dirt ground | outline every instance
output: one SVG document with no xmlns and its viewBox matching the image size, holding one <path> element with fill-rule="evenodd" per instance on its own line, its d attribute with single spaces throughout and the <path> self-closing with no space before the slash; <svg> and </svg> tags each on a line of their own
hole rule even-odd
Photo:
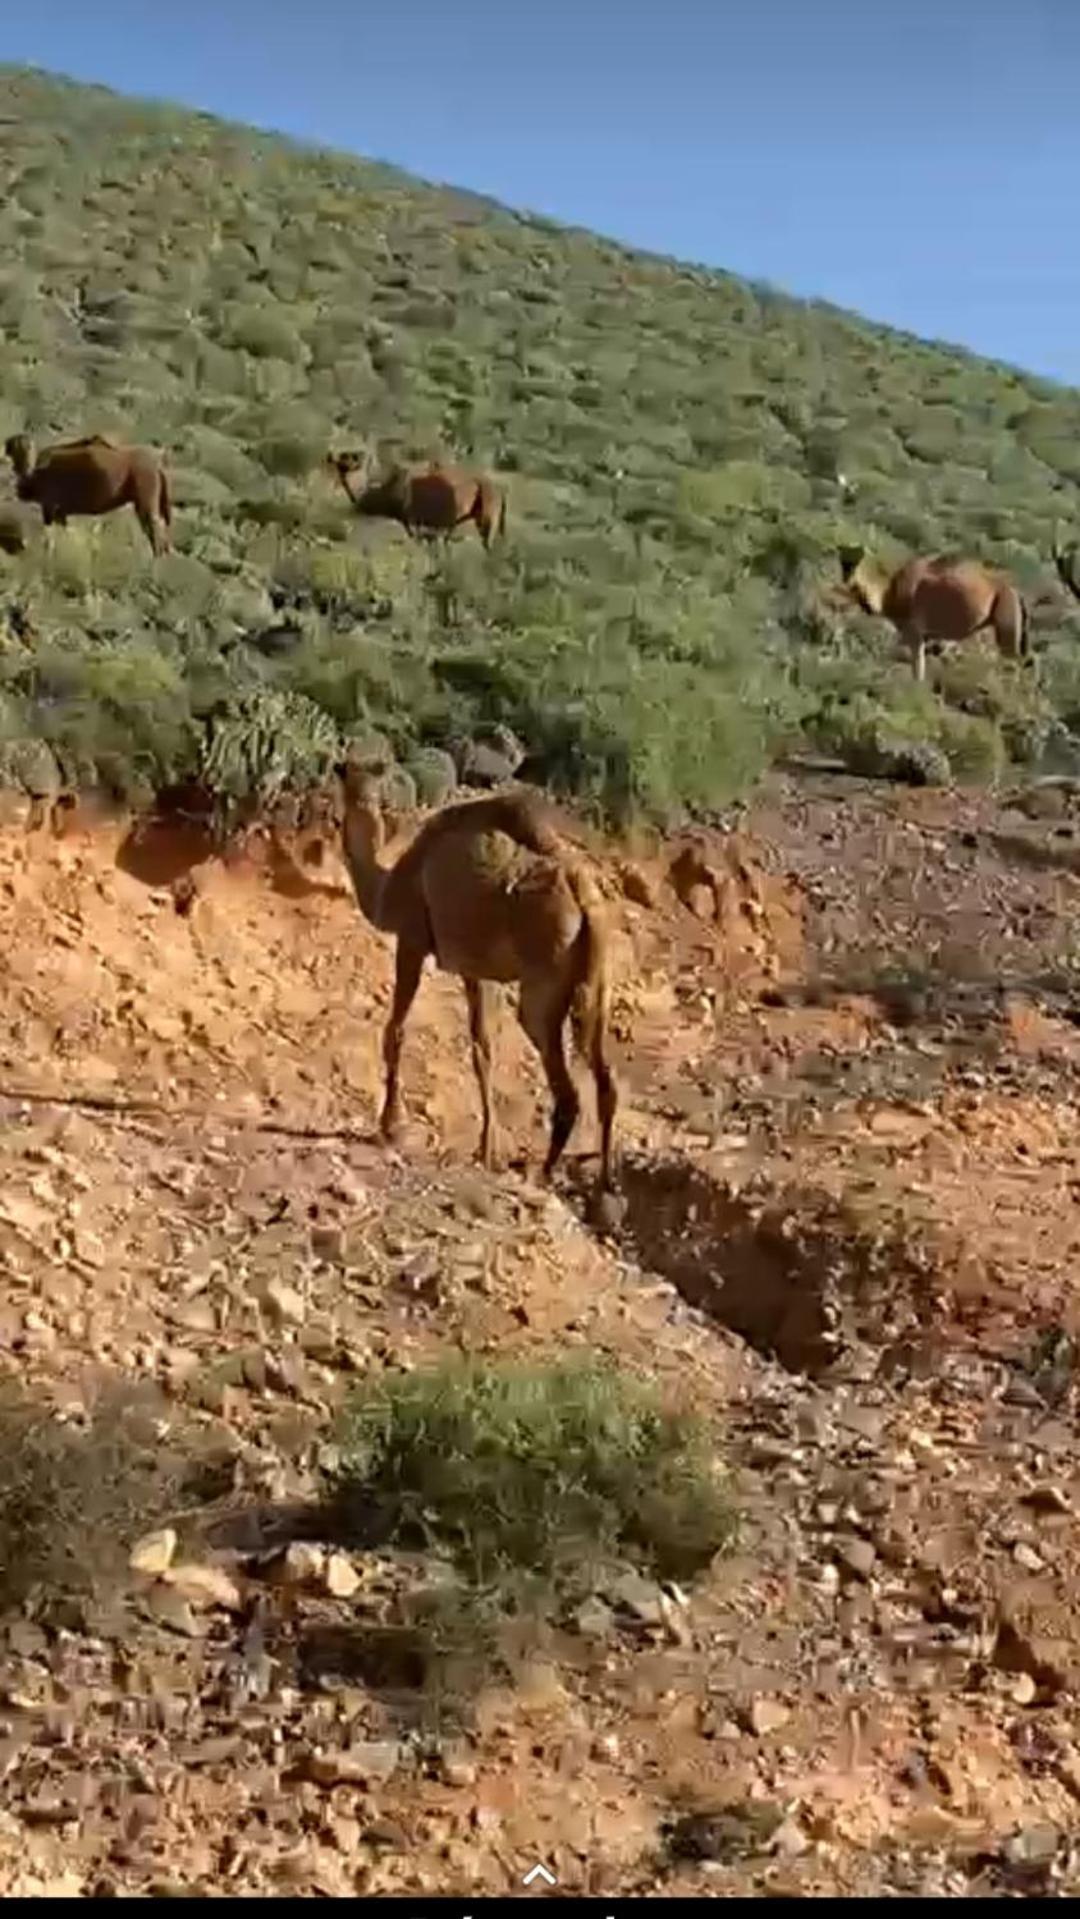
<svg viewBox="0 0 1080 1919">
<path fill-rule="evenodd" d="M 0 1366 L 73 1415 L 116 1376 L 140 1381 L 232 1449 L 227 1521 L 204 1555 L 222 1574 L 216 1603 L 195 1604 L 134 1575 L 126 1609 L 44 1624 L 31 1613 L 0 1624 L 0 1887 L 6 1892 L 506 1893 L 541 1858 L 566 1892 L 1018 1893 L 1079 1891 L 1080 1752 L 1073 1721 L 1080 1678 L 1080 1464 L 1073 1357 L 1080 1330 L 1078 895 L 1080 832 L 1062 795 L 1002 798 L 882 789 L 828 776 L 776 778 L 737 822 L 755 887 L 679 901 L 652 860 L 656 904 L 619 903 L 617 1022 L 623 1099 L 624 1208 L 602 1233 L 589 1226 L 586 1157 L 546 1194 L 535 1181 L 547 1116 L 539 1072 L 507 1009 L 498 1036 L 501 1122 L 529 1164 L 484 1177 L 473 1163 L 479 1121 L 459 985 L 426 979 L 405 1042 L 408 1134 L 399 1152 L 374 1139 L 392 952 L 359 918 L 332 846 L 304 869 L 261 859 L 202 869 L 192 898 L 175 834 L 137 842 L 119 825 L 70 817 L 60 838 L 8 821 L 0 839 Z M 303 1493 L 352 1379 L 452 1350 L 494 1352 L 595 1348 L 668 1382 L 717 1420 L 744 1518 L 738 1548 L 692 1591 L 556 1638 L 451 1736 L 348 1650 L 357 1608 L 377 1612 L 401 1567 L 358 1560 L 359 1595 L 280 1606 L 257 1574 L 271 1513 Z"/>
</svg>

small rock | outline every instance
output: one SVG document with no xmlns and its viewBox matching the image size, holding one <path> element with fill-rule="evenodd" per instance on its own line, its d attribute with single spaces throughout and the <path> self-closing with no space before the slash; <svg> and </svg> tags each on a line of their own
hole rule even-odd
<svg viewBox="0 0 1080 1919">
<path fill-rule="evenodd" d="M 151 1588 L 143 1603 L 150 1614 L 162 1624 L 185 1637 L 195 1639 L 201 1637 L 204 1629 L 186 1598 L 170 1586 L 158 1584 Z"/>
<path fill-rule="evenodd" d="M 267 1309 L 282 1323 L 300 1324 L 305 1316 L 305 1303 L 300 1293 L 294 1288 L 279 1280 L 271 1280 L 266 1286 L 263 1297 Z"/>
<path fill-rule="evenodd" d="M 837 1559 L 842 1567 L 859 1579 L 869 1578 L 877 1557 L 875 1547 L 868 1541 L 855 1536 L 846 1536 L 836 1542 L 834 1550 Z"/>
<path fill-rule="evenodd" d="M 1032 1488 L 1023 1495 L 1021 1503 L 1037 1512 L 1056 1514 L 1071 1514 L 1072 1508 L 1070 1500 L 1061 1488 L 1053 1484 L 1044 1484 Z"/>
<path fill-rule="evenodd" d="M 319 1785 L 364 1784 L 389 1778 L 400 1764 L 402 1753 L 400 1742 L 392 1740 L 362 1742 L 347 1749 L 330 1752 L 313 1752 L 306 1755 L 301 1763 L 306 1777 Z"/>
<path fill-rule="evenodd" d="M 346 1236 L 344 1231 L 339 1225 L 321 1225 L 312 1228 L 310 1236 L 312 1251 L 318 1258 L 335 1263 L 340 1263 L 344 1260 L 346 1251 Z"/>
<path fill-rule="evenodd" d="M 350 1559 L 342 1553 L 331 1552 L 326 1561 L 324 1578 L 327 1592 L 337 1598 L 346 1599 L 354 1595 L 362 1583 L 361 1576 Z"/>
<path fill-rule="evenodd" d="M 327 1554 L 323 1547 L 306 1541 L 293 1540 L 289 1543 L 271 1568 L 271 1576 L 276 1583 L 292 1587 L 311 1586 L 321 1586 L 324 1582 L 326 1570 Z"/>
<path fill-rule="evenodd" d="M 578 1607 L 573 1616 L 574 1624 L 578 1632 L 586 1637 L 601 1639 L 610 1635 L 614 1625 L 614 1615 L 610 1606 L 597 1595 L 587 1599 Z"/>
<path fill-rule="evenodd" d="M 1061 1836 L 1056 1828 L 1049 1826 L 1031 1826 L 1019 1830 L 1006 1841 L 1003 1850 L 1003 1856 L 1009 1864 L 1018 1867 L 1038 1869 L 1050 1863 L 1057 1854 Z"/>
<path fill-rule="evenodd" d="M 442 1751 L 440 1758 L 440 1773 L 445 1784 L 456 1788 L 470 1788 L 475 1786 L 477 1778 L 477 1767 L 460 1749 L 451 1747 Z"/>
<path fill-rule="evenodd" d="M 771 1850 L 781 1857 L 794 1858 L 801 1856 L 808 1850 L 811 1842 L 794 1818 L 786 1818 L 773 1835 L 771 1843 Z"/>
<path fill-rule="evenodd" d="M 206 1298 L 198 1297 L 170 1309 L 169 1316 L 171 1323 L 185 1331 L 210 1334 L 217 1330 L 217 1315 L 213 1304 Z"/>
<path fill-rule="evenodd" d="M 610 1589 L 609 1596 L 616 1606 L 644 1624 L 661 1625 L 664 1619 L 663 1595 L 659 1585 L 633 1570 L 621 1576 Z"/>
<path fill-rule="evenodd" d="M 177 1544 L 177 1534 L 173 1527 L 165 1527 L 146 1534 L 133 1547 L 129 1559 L 129 1566 L 132 1571 L 156 1577 L 168 1570 L 172 1562 Z"/>
<path fill-rule="evenodd" d="M 764 1737 L 782 1728 L 790 1719 L 790 1710 L 781 1700 L 760 1695 L 752 1701 L 745 1714 L 747 1726 L 757 1737 Z"/>
<path fill-rule="evenodd" d="M 1025 1541 L 1021 1540 L 1016 1543 L 1013 1548 L 1013 1557 L 1017 1564 L 1034 1574 L 1045 1569 L 1045 1562 L 1039 1553 Z"/>
<path fill-rule="evenodd" d="M 1030 1673 L 1022 1672 L 1013 1677 L 1009 1690 L 1012 1698 L 1017 1704 L 1026 1705 L 1030 1704 L 1035 1700 L 1037 1693 L 1036 1682 Z"/>
<path fill-rule="evenodd" d="M 231 1611 L 238 1610 L 242 1602 L 240 1590 L 232 1578 L 220 1567 L 192 1562 L 185 1562 L 170 1567 L 166 1575 L 167 1583 L 187 1601 L 197 1607 L 219 1607 Z"/>
</svg>

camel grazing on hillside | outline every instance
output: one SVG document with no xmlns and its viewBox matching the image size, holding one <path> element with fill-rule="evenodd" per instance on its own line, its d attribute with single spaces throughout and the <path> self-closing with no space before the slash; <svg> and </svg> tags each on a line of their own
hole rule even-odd
<svg viewBox="0 0 1080 1919">
<path fill-rule="evenodd" d="M 942 555 L 929 558 L 912 558 L 889 576 L 876 568 L 861 548 L 844 548 L 839 555 L 846 593 L 865 611 L 888 619 L 910 649 L 916 679 L 924 681 L 927 642 L 959 642 L 991 629 L 1001 654 L 1014 659 L 1028 658 L 1027 620 L 1023 601 L 1009 577 L 973 561 Z"/>
<path fill-rule="evenodd" d="M 9 436 L 4 449 L 15 473 L 17 498 L 40 506 L 45 526 L 64 525 L 70 516 L 99 516 L 131 504 L 156 557 L 171 545 L 171 493 L 167 473 L 157 454 L 146 448 L 123 445 L 101 435 L 45 446 L 36 456 L 33 444 L 25 434 Z"/>
<path fill-rule="evenodd" d="M 506 495 L 488 476 L 438 461 L 422 467 L 395 466 L 379 478 L 373 478 L 370 457 L 361 451 L 327 456 L 327 466 L 335 473 L 357 514 L 396 521 L 410 534 L 439 534 L 447 540 L 458 527 L 472 521 L 486 550 L 495 534 L 505 534 Z"/>
<path fill-rule="evenodd" d="M 400 1124 L 399 1065 L 403 1030 L 429 954 L 442 970 L 462 977 L 468 1008 L 473 1064 L 482 1104 L 481 1163 L 490 1169 L 495 1159 L 487 982 L 518 982 L 520 1023 L 540 1055 L 554 1102 L 544 1179 L 550 1179 L 579 1115 L 580 1101 L 565 1056 L 563 1034 L 567 1017 L 594 1078 L 601 1131 L 600 1191 L 612 1187 L 612 1137 L 619 1096 L 608 1056 L 608 933 L 602 899 L 592 879 L 549 824 L 532 796 L 511 792 L 447 806 L 427 820 L 392 867 L 379 863 L 385 828 L 376 796 L 378 775 L 347 760 L 336 769 L 342 792 L 342 847 L 360 911 L 374 927 L 397 936 L 394 999 L 384 1035 L 385 1095 L 379 1128 L 391 1140 Z"/>
</svg>

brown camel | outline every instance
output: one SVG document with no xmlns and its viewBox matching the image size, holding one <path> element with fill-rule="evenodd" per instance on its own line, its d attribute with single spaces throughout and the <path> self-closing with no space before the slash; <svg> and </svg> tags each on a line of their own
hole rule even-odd
<svg viewBox="0 0 1080 1919">
<path fill-rule="evenodd" d="M 897 630 L 910 650 L 916 678 L 924 681 L 927 642 L 962 641 L 991 629 L 1001 654 L 1018 660 L 1029 657 L 1024 602 L 1006 574 L 990 570 L 978 562 L 941 555 L 930 558 L 912 558 L 890 575 L 883 574 L 869 561 L 863 548 L 840 549 L 841 572 L 848 595 L 867 612 L 887 618 Z"/>
<path fill-rule="evenodd" d="M 361 451 L 328 455 L 327 465 L 337 476 L 349 500 L 359 514 L 397 521 L 409 533 L 442 534 L 447 540 L 460 525 L 473 523 L 486 550 L 495 534 L 505 534 L 506 496 L 486 475 L 471 472 L 456 465 L 434 462 L 425 467 L 394 467 L 377 479 L 372 477 L 370 457 Z"/>
<path fill-rule="evenodd" d="M 581 1103 L 564 1052 L 564 1026 L 569 1015 L 578 1048 L 593 1072 L 601 1130 L 600 1190 L 609 1190 L 612 1182 L 612 1133 L 618 1103 L 616 1081 L 608 1059 L 608 937 L 602 901 L 594 883 L 527 794 L 510 792 L 447 806 L 427 820 L 393 867 L 379 863 L 384 831 L 375 774 L 347 761 L 336 769 L 342 786 L 342 847 L 361 913 L 373 926 L 397 938 L 395 990 L 384 1038 L 386 1085 L 380 1128 L 391 1139 L 400 1124 L 399 1064 L 403 1030 L 429 954 L 442 970 L 462 977 L 468 1006 L 473 1063 L 482 1102 L 481 1162 L 491 1168 L 495 1156 L 487 982 L 518 982 L 520 1023 L 539 1053 L 555 1103 L 543 1178 L 550 1179 L 578 1117 Z"/>
<path fill-rule="evenodd" d="M 64 525 L 70 516 L 98 516 L 132 505 L 155 556 L 170 548 L 171 494 L 166 470 L 156 454 L 147 448 L 122 445 L 100 435 L 44 447 L 36 457 L 29 437 L 18 433 L 5 441 L 5 452 L 15 472 L 17 498 L 39 505 L 45 525 Z"/>
</svg>

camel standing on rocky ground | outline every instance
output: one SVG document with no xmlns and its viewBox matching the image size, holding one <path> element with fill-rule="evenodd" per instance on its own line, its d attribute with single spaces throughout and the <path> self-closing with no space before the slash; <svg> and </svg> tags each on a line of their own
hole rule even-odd
<svg viewBox="0 0 1080 1919">
<path fill-rule="evenodd" d="M 4 449 L 15 473 L 17 498 L 40 506 L 45 526 L 64 525 L 71 516 L 101 516 L 131 504 L 155 556 L 169 549 L 172 511 L 170 484 L 164 466 L 152 449 L 122 445 L 100 435 L 46 446 L 36 456 L 32 441 L 23 433 L 8 437 Z"/>
<path fill-rule="evenodd" d="M 374 478 L 369 455 L 360 451 L 327 456 L 327 466 L 335 473 L 357 514 L 396 521 L 409 533 L 442 534 L 447 540 L 460 525 L 473 523 L 486 550 L 494 536 L 506 533 L 506 495 L 488 476 L 442 462 L 411 468 L 396 466 L 378 479 Z"/>
<path fill-rule="evenodd" d="M 912 558 L 890 575 L 876 568 L 861 547 L 840 549 L 842 579 L 848 595 L 868 613 L 886 618 L 896 628 L 910 651 L 916 680 L 924 681 L 927 642 L 959 642 L 991 629 L 1001 654 L 1016 660 L 1028 658 L 1027 622 L 1023 601 L 1009 577 L 973 561 L 941 555 L 930 558 Z"/>
<path fill-rule="evenodd" d="M 520 1023 L 540 1055 L 554 1103 L 544 1179 L 549 1180 L 579 1116 L 580 1102 L 564 1051 L 564 1027 L 569 1016 L 578 1048 L 593 1073 L 601 1132 L 600 1191 L 610 1191 L 613 1174 L 613 1131 L 619 1097 L 609 1057 L 609 941 L 603 903 L 595 883 L 548 823 L 534 797 L 512 792 L 448 806 L 425 822 L 393 867 L 379 863 L 385 828 L 378 800 L 377 774 L 348 761 L 336 768 L 342 791 L 342 846 L 360 911 L 376 929 L 397 935 L 393 1004 L 384 1034 L 385 1096 L 379 1127 L 392 1140 L 400 1124 L 399 1066 L 403 1031 L 427 958 L 464 981 L 473 1059 L 482 1105 L 480 1159 L 487 1169 L 495 1159 L 488 982 L 518 982 Z"/>
</svg>

